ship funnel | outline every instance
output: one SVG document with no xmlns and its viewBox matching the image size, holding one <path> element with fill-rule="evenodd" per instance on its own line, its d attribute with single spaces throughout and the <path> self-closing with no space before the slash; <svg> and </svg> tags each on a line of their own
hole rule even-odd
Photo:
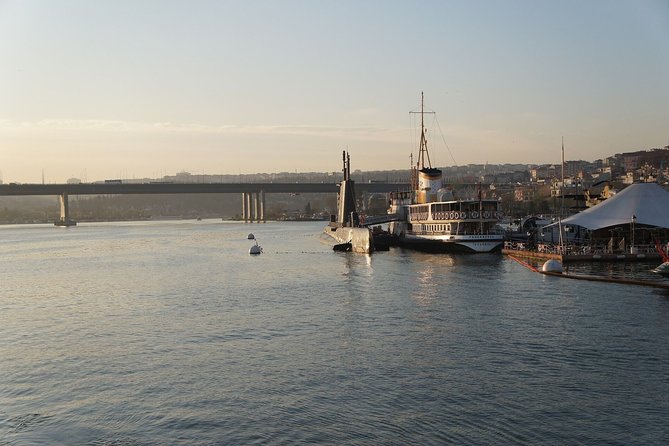
<svg viewBox="0 0 669 446">
<path fill-rule="evenodd" d="M 418 175 L 418 188 L 416 192 L 416 203 L 421 204 L 438 201 L 438 193 L 443 188 L 442 173 L 441 169 L 431 168 L 424 168 L 419 170 Z"/>
</svg>

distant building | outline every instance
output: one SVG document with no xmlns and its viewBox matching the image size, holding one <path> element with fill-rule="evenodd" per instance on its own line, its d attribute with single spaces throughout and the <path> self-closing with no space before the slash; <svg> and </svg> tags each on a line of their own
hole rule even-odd
<svg viewBox="0 0 669 446">
<path fill-rule="evenodd" d="M 536 189 L 532 186 L 521 185 L 514 187 L 514 201 L 519 202 L 528 202 L 532 201 L 535 197 L 536 193 Z"/>
<path fill-rule="evenodd" d="M 536 166 L 530 170 L 531 178 L 533 182 L 544 182 L 549 179 L 557 177 L 556 172 L 556 165 L 543 165 L 541 166 Z"/>
<path fill-rule="evenodd" d="M 629 171 L 638 169 L 647 164 L 653 167 L 660 169 L 669 165 L 669 146 L 662 148 L 656 148 L 649 150 L 645 150 L 620 154 L 615 155 L 615 157 L 621 160 L 621 165 L 626 172 Z"/>
</svg>

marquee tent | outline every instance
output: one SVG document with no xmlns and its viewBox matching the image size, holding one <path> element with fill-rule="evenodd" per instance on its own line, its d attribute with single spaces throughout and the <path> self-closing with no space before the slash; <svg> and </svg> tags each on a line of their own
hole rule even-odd
<svg viewBox="0 0 669 446">
<path fill-rule="evenodd" d="M 669 228 L 669 193 L 656 183 L 636 183 L 627 187 L 612 197 L 599 204 L 579 213 L 561 220 L 563 225 L 576 225 L 592 230 L 596 230 L 614 226 L 629 225 L 634 217 L 636 217 L 635 224 L 663 228 Z"/>
</svg>

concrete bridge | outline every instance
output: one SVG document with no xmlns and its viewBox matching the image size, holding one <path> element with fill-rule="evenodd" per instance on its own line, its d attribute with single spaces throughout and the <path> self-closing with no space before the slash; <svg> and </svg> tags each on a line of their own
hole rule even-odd
<svg viewBox="0 0 669 446">
<path fill-rule="evenodd" d="M 339 189 L 338 183 L 159 183 L 136 183 L 106 182 L 102 183 L 57 184 L 12 184 L 0 185 L 0 196 L 24 196 L 53 195 L 59 197 L 60 207 L 60 218 L 55 224 L 65 226 L 77 224 L 69 216 L 68 195 L 107 195 L 130 194 L 169 194 L 242 193 L 242 216 L 245 222 L 265 221 L 265 194 L 276 193 L 337 193 Z M 409 190 L 410 185 L 403 183 L 355 183 L 357 193 L 384 193 Z"/>
</svg>

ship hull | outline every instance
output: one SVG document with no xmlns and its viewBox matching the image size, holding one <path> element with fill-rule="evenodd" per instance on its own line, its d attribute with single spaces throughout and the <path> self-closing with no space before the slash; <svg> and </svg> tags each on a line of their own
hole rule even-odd
<svg viewBox="0 0 669 446">
<path fill-rule="evenodd" d="M 476 236 L 441 236 L 413 235 L 409 233 L 399 238 L 399 245 L 405 247 L 428 252 L 459 253 L 488 253 L 501 251 L 504 241 L 502 237 L 492 235 Z"/>
<path fill-rule="evenodd" d="M 371 231 L 367 228 L 334 227 L 328 226 L 324 228 L 323 234 L 324 236 L 323 240 L 327 242 L 332 243 L 334 247 L 346 245 L 351 247 L 348 249 L 334 249 L 336 250 L 351 251 L 359 253 L 364 253 L 371 254 L 374 250 L 373 237 Z"/>
</svg>

